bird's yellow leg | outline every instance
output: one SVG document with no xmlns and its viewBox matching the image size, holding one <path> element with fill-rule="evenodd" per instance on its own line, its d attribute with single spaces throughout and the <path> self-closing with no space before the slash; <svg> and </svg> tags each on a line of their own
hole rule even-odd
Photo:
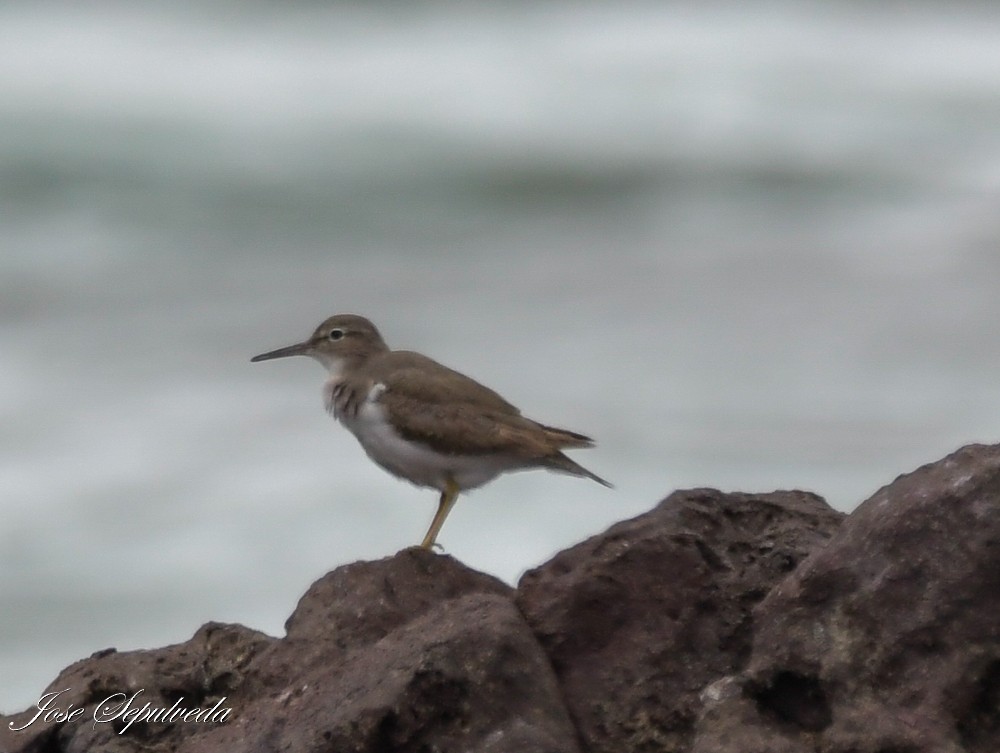
<svg viewBox="0 0 1000 753">
<path fill-rule="evenodd" d="M 447 516 L 457 500 L 460 490 L 452 478 L 448 477 L 445 489 L 441 494 L 437 511 L 427 532 L 420 546 L 425 549 L 431 549 L 434 545 L 436 538 L 442 527 Z"/>
</svg>

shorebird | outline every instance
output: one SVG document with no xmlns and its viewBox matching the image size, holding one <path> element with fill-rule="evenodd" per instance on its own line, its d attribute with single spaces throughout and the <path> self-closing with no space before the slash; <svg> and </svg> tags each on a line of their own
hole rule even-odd
<svg viewBox="0 0 1000 753">
<path fill-rule="evenodd" d="M 437 510 L 420 547 L 431 548 L 460 493 L 483 485 L 502 473 L 539 468 L 589 478 L 607 487 L 612 485 L 562 453 L 564 449 L 593 447 L 594 441 L 585 435 L 539 423 L 521 415 L 521 411 L 488 387 L 417 352 L 390 349 L 372 322 L 356 314 L 338 314 L 323 321 L 306 341 L 254 356 L 252 362 L 302 355 L 312 357 L 329 371 L 323 390 L 325 408 L 355 436 L 369 457 L 392 475 L 441 492 Z"/>
</svg>

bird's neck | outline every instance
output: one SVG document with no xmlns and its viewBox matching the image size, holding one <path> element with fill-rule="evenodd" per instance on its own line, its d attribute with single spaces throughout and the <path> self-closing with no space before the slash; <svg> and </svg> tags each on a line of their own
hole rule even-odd
<svg viewBox="0 0 1000 753">
<path fill-rule="evenodd" d="M 329 381 L 341 381 L 349 375 L 363 369 L 368 362 L 382 351 L 376 352 L 360 352 L 345 354 L 316 353 L 313 357 L 327 369 Z"/>
</svg>

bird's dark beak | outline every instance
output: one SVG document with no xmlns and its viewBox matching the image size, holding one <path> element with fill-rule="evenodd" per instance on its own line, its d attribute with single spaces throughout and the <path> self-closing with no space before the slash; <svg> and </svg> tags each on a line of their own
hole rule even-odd
<svg viewBox="0 0 1000 753">
<path fill-rule="evenodd" d="M 251 362 L 256 362 L 299 355 L 307 355 L 312 347 L 311 342 L 306 341 L 297 344 L 277 349 L 272 351 L 257 355 L 251 358 Z"/>
</svg>

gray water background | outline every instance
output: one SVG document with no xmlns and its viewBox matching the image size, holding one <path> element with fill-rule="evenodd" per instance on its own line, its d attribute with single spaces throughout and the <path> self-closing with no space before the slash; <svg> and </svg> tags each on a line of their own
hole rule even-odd
<svg viewBox="0 0 1000 753">
<path fill-rule="evenodd" d="M 616 484 L 616 490 L 544 472 L 509 475 L 461 500 L 440 537 L 447 553 L 507 580 L 619 519 L 643 512 L 673 489 L 705 485 L 734 490 L 811 489 L 847 511 L 896 476 L 968 442 L 1000 438 L 1000 298 L 1000 8 L 989 4 L 828 2 L 628 3 L 383 4 L 263 3 L 7 3 L 0 6 L 0 710 L 25 709 L 65 664 L 111 645 L 123 650 L 183 641 L 205 620 L 237 621 L 276 635 L 304 589 L 325 571 L 359 558 L 380 558 L 419 541 L 434 509 L 434 493 L 395 480 L 374 466 L 320 407 L 321 369 L 306 359 L 250 365 L 250 355 L 302 339 L 328 314 L 349 310 L 373 317 L 392 345 L 420 350 L 491 385 L 537 419 L 593 434 L 600 445 L 574 457 Z"/>
</svg>

